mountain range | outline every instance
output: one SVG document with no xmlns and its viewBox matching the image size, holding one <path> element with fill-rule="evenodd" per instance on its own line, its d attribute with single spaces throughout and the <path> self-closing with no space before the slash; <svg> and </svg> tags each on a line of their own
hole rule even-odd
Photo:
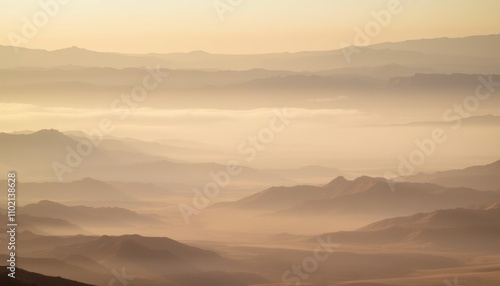
<svg viewBox="0 0 500 286">
<path fill-rule="evenodd" d="M 386 43 L 365 47 L 357 47 L 359 53 L 355 54 L 351 63 L 347 61 L 343 50 L 289 53 L 280 53 L 256 55 L 234 55 L 212 54 L 201 51 L 186 53 L 133 55 L 113 53 L 102 53 L 74 47 L 52 51 L 17 48 L 18 54 L 14 48 L 6 46 L 0 47 L 1 68 L 32 67 L 80 66 L 126 68 L 131 67 L 162 65 L 162 67 L 176 69 L 209 69 L 242 70 L 259 69 L 301 71 L 319 71 L 348 66 L 373 66 L 391 64 L 411 65 L 429 68 L 448 69 L 452 66 L 463 72 L 469 68 L 465 66 L 479 66 L 487 68 L 500 63 L 500 59 L 494 48 L 500 44 L 500 35 L 486 35 L 452 39 L 427 39 L 394 43 Z"/>
<path fill-rule="evenodd" d="M 83 227 L 103 227 L 108 229 L 111 228 L 127 227 L 141 225 L 159 225 L 163 223 L 154 218 L 139 214 L 135 212 L 126 209 L 114 207 L 106 207 L 96 208 L 84 206 L 68 206 L 50 201 L 45 200 L 35 204 L 30 204 L 22 207 L 19 212 L 22 214 L 39 217 L 58 219 L 63 218 L 66 220 Z"/>
<path fill-rule="evenodd" d="M 500 191 L 480 191 L 468 188 L 458 187 L 444 187 L 439 185 L 427 183 L 390 183 L 384 179 L 364 176 L 351 181 L 340 176 L 324 186 L 273 187 L 258 193 L 233 202 L 215 204 L 213 208 L 249 210 L 273 214 L 302 217 L 309 215 L 328 216 L 333 215 L 360 215 L 390 217 L 390 216 L 410 214 L 421 212 L 495 202 L 500 200 Z"/>
<path fill-rule="evenodd" d="M 66 237 L 45 237 L 27 233 L 23 233 L 22 244 L 36 245 L 45 244 L 37 249 L 31 251 L 28 258 L 22 257 L 24 268 L 51 276 L 56 265 L 59 271 L 65 270 L 64 277 L 98 285 L 107 285 L 114 276 L 111 270 L 118 269 L 120 275 L 125 268 L 129 275 L 134 275 L 131 283 L 139 285 L 183 285 L 202 285 L 199 283 L 208 283 L 224 285 L 249 285 L 250 281 L 259 282 L 266 282 L 266 280 L 253 273 L 245 273 L 243 264 L 223 257 L 214 252 L 187 245 L 165 237 L 144 237 L 137 235 L 107 236 L 94 237 L 88 236 Z M 27 238 L 28 234 L 31 238 Z"/>
<path fill-rule="evenodd" d="M 56 130 L 42 130 L 34 132 L 25 132 L 16 134 L 0 133 L 0 156 L 4 156 L 1 165 L 24 174 L 27 181 L 44 181 L 44 183 L 26 183 L 27 200 L 88 200 L 92 195 L 94 200 L 133 201 L 139 194 L 130 191 L 131 186 L 124 183 L 147 183 L 145 193 L 164 196 L 175 195 L 175 190 L 159 190 L 158 185 L 184 185 L 188 188 L 203 185 L 213 180 L 209 174 L 227 170 L 227 164 L 206 161 L 212 151 L 207 151 L 176 147 L 154 142 L 148 142 L 132 139 L 104 139 L 98 146 L 94 146 L 90 155 L 82 157 L 80 165 L 70 165 L 67 160 L 70 153 L 72 163 L 76 153 L 71 153 L 68 148 L 76 152 L 79 142 L 86 138 L 72 134 L 67 135 Z M 324 167 L 307 167 L 296 169 L 271 169 L 263 170 L 241 166 L 241 174 L 232 178 L 232 184 L 266 186 L 283 184 L 292 185 L 299 181 L 310 182 L 342 174 L 341 170 Z M 176 161 L 165 156 L 174 153 L 181 157 L 185 153 L 190 153 L 197 162 Z M 54 162 L 70 167 L 71 171 L 56 172 L 53 166 Z M 218 161 L 227 162 L 223 157 L 218 157 Z M 58 184 L 59 174 L 64 181 Z M 45 152 L 38 152 L 41 148 Z"/>
<path fill-rule="evenodd" d="M 456 187 L 461 186 L 479 189 L 480 190 L 500 190 L 500 160 L 483 166 L 472 166 L 467 168 L 456 170 L 443 171 L 432 173 L 420 173 L 416 175 L 407 177 L 406 180 L 417 182 L 428 182 L 438 184 L 449 187 Z"/>
<path fill-rule="evenodd" d="M 354 231 L 344 231 L 325 234 L 320 237 L 327 237 L 334 243 L 340 243 L 346 245 L 358 245 L 374 247 L 391 247 L 440 250 L 451 251 L 479 251 L 493 253 L 498 253 L 500 249 L 498 242 L 500 238 L 500 203 L 493 203 L 477 208 L 469 209 L 463 208 L 439 210 L 427 213 L 420 213 L 408 216 L 387 219 L 373 223 Z"/>
</svg>

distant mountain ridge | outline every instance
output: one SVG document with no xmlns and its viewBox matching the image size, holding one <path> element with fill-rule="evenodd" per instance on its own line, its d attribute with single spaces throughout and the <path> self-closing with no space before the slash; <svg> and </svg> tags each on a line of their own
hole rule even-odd
<svg viewBox="0 0 500 286">
<path fill-rule="evenodd" d="M 344 67 L 349 65 L 342 50 L 289 53 L 280 53 L 256 55 L 220 55 L 201 52 L 162 54 L 130 55 L 125 54 L 96 52 L 75 47 L 51 51 L 17 48 L 20 54 L 16 55 L 14 47 L 0 46 L 0 68 L 10 68 L 30 66 L 43 67 L 63 66 L 67 65 L 122 68 L 131 67 L 160 65 L 165 68 L 182 69 L 210 69 L 247 70 L 257 68 L 276 70 L 305 71 L 318 71 Z M 494 48 L 500 46 L 500 35 L 485 35 L 451 39 L 428 39 L 408 41 L 396 43 L 384 43 L 371 46 L 357 48 L 362 52 L 350 63 L 356 66 L 367 66 L 382 65 L 394 63 L 433 66 L 440 66 L 459 63 L 488 65 L 494 63 L 498 64 L 500 59 Z"/>
<path fill-rule="evenodd" d="M 165 237 L 145 237 L 138 235 L 124 235 L 120 236 L 102 236 L 83 243 L 74 244 L 57 247 L 45 253 L 48 255 L 61 259 L 71 255 L 80 255 L 89 258 L 109 267 L 125 264 L 142 270 L 139 271 L 167 274 L 180 273 L 199 273 L 202 271 L 227 270 L 240 267 L 236 263 L 229 260 L 212 251 L 202 249 L 181 243 L 172 239 Z"/>
<path fill-rule="evenodd" d="M 335 243 L 374 246 L 407 246 L 430 249 L 465 250 L 493 251 L 500 252 L 500 246 L 497 242 L 500 238 L 500 206 L 498 202 L 474 209 L 461 208 L 440 210 L 428 213 L 420 213 L 408 216 L 386 219 L 373 223 L 354 231 L 337 232 L 323 235 L 322 238 L 327 236 Z"/>
<path fill-rule="evenodd" d="M 19 230 L 22 231 L 27 231 L 41 235 L 67 235 L 86 234 L 90 234 L 90 232 L 76 224 L 68 221 L 59 217 L 50 217 L 31 215 L 21 213 L 17 215 L 17 218 L 20 223 Z"/>
<path fill-rule="evenodd" d="M 97 208 L 82 206 L 68 206 L 50 201 L 45 200 L 35 204 L 30 204 L 23 207 L 20 211 L 20 213 L 39 217 L 58 218 L 62 217 L 72 223 L 83 226 L 96 227 L 119 227 L 139 225 L 158 225 L 163 223 L 150 217 L 136 213 L 126 209 L 114 207 Z"/>
<path fill-rule="evenodd" d="M 72 172 L 67 171 L 62 173 L 63 183 L 49 183 L 59 180 L 52 165 L 56 162 L 68 167 L 67 159 L 70 153 L 69 148 L 75 152 L 79 141 L 89 139 L 65 134 L 56 130 L 42 130 L 29 134 L 16 134 L 0 133 L 0 155 L 3 159 L 0 164 L 6 168 L 14 169 L 21 173 L 26 173 L 26 181 L 49 181 L 36 187 L 44 187 L 48 200 L 88 200 L 88 193 L 93 193 L 96 200 L 132 201 L 132 198 L 106 182 L 138 183 L 136 181 L 154 183 L 185 184 L 189 186 L 197 186 L 213 180 L 209 174 L 228 169 L 224 163 L 208 163 L 199 155 L 205 151 L 197 152 L 188 148 L 173 147 L 154 142 L 145 142 L 138 140 L 126 139 L 122 140 L 114 139 L 108 139 L 101 141 L 102 145 L 94 146 L 90 156 L 79 156 L 83 159 L 80 164 L 72 168 Z M 275 184 L 294 184 L 293 179 L 285 177 L 286 171 L 276 172 L 241 166 L 242 170 L 241 174 L 233 178 L 234 183 L 243 182 L 259 183 L 267 186 Z M 163 156 L 167 152 L 190 153 L 202 162 L 190 162 L 171 160 Z M 43 199 L 42 193 L 30 188 L 29 192 L 35 198 Z M 100 196 L 98 190 L 104 191 Z M 51 195 L 61 196 L 56 198 Z M 30 187 L 36 184 L 30 183 Z"/>
<path fill-rule="evenodd" d="M 406 215 L 418 212 L 431 211 L 439 209 L 468 206 L 472 204 L 482 204 L 500 201 L 500 191 L 480 191 L 468 188 L 458 187 L 453 188 L 427 183 L 394 183 L 391 187 L 385 179 L 363 176 L 350 181 L 340 176 L 322 187 L 314 186 L 273 187 L 234 202 L 214 204 L 213 208 L 222 208 L 250 210 L 269 213 L 269 215 L 303 216 L 310 215 L 363 215 L 388 217 L 386 216 Z"/>
<path fill-rule="evenodd" d="M 482 190 L 500 190 L 500 160 L 489 164 L 481 166 L 472 166 L 464 169 L 444 171 L 426 174 L 427 173 L 420 173 L 416 175 L 407 177 L 407 181 L 422 182 L 429 182 L 439 184 L 444 186 L 453 187 L 462 186 L 474 188 Z"/>
<path fill-rule="evenodd" d="M 431 39 L 408 40 L 399 42 L 388 42 L 372 45 L 371 48 L 378 49 L 393 49 L 419 52 L 433 54 L 446 54 L 460 56 L 465 56 L 476 55 L 479 57 L 498 57 L 498 48 L 500 45 L 500 35 L 496 34 L 490 35 L 479 35 L 456 38 L 448 38 L 446 37 Z"/>
<path fill-rule="evenodd" d="M 37 180 L 50 180 L 54 181 L 59 179 L 54 168 L 54 163 L 58 163 L 63 166 L 72 170 L 77 168 L 93 167 L 97 165 L 116 165 L 126 163 L 150 161 L 153 157 L 139 153 L 115 153 L 111 151 L 102 149 L 98 146 L 92 145 L 90 153 L 86 156 L 78 152 L 78 145 L 81 141 L 72 138 L 54 129 L 43 129 L 30 134 L 16 134 L 0 133 L 0 155 L 3 159 L 0 164 L 6 168 L 13 169 L 26 174 L 26 179 Z M 72 172 L 67 171 L 63 172 L 61 176 L 64 180 L 67 174 Z M 89 139 L 85 138 L 85 144 L 93 144 Z"/>
</svg>

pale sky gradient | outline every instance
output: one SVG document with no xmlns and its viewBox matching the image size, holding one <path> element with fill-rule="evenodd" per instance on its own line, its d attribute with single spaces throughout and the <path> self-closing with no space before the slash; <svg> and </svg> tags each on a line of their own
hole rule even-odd
<svg viewBox="0 0 500 286">
<path fill-rule="evenodd" d="M 254 53 L 313 50 L 329 50 L 339 48 L 340 42 L 351 42 L 355 34 L 355 27 L 362 27 L 372 19 L 371 12 L 386 9 L 389 0 L 242 0 L 241 4 L 225 15 L 225 21 L 220 20 L 213 6 L 213 0 L 150 0 L 146 1 L 130 0 L 68 0 L 68 4 L 63 5 L 58 13 L 24 46 L 51 50 L 73 46 L 77 46 L 93 50 L 134 53 L 161 52 L 182 52 L 202 50 L 214 53 Z M 391 23 L 372 42 L 398 41 L 410 39 L 445 37 L 458 37 L 479 34 L 500 34 L 500 21 L 498 15 L 500 0 L 471 1 L 467 0 L 400 0 L 403 10 L 399 15 L 394 15 Z M 32 19 L 34 14 L 41 9 L 38 2 L 49 2 L 55 0 L 0 0 L 0 45 L 10 45 L 8 34 L 12 32 L 22 36 L 23 18 Z"/>
</svg>

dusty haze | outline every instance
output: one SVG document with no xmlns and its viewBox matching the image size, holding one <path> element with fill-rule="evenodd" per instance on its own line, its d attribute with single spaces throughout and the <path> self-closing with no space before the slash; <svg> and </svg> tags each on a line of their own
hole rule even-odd
<svg viewBox="0 0 500 286">
<path fill-rule="evenodd" d="M 1 284 L 17 286 L 92 285 L 244 286 L 327 285 L 498 285 L 500 281 L 500 58 L 500 26 L 497 1 L 322 1 L 147 1 L 75 1 L 47 0 L 39 3 L 0 1 L 0 161 L 2 194 L 0 198 L 0 236 Z M 13 271 L 6 266 L 13 250 L 4 243 L 10 239 L 8 191 L 16 186 L 16 279 L 7 276 Z"/>
</svg>

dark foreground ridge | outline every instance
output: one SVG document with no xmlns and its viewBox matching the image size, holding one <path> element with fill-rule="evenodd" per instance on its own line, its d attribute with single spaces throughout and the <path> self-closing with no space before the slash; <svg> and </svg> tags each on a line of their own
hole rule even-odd
<svg viewBox="0 0 500 286">
<path fill-rule="evenodd" d="M 91 286 L 93 285 L 78 282 L 66 279 L 59 277 L 52 277 L 30 272 L 17 268 L 16 271 L 16 278 L 12 278 L 7 276 L 9 272 L 5 266 L 0 266 L 0 285 L 17 286 L 34 286 L 32 285 L 41 286 Z"/>
</svg>

